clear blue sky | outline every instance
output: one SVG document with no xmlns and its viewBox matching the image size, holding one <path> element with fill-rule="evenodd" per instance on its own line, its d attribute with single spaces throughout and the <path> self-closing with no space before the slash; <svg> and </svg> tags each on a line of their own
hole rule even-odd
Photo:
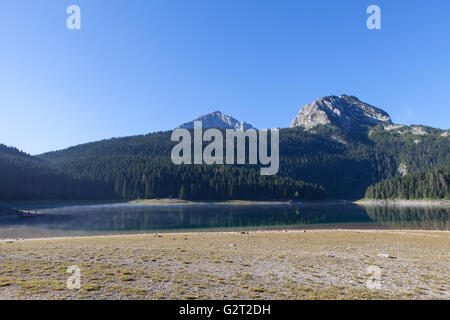
<svg viewBox="0 0 450 320">
<path fill-rule="evenodd" d="M 157 1 L 127 0 L 102 1 L 84 0 L 1 0 L 0 8 L 0 142 L 35 154 L 105 138 L 138 134 L 171 129 L 202 114 L 218 109 L 241 120 L 245 120 L 260 128 L 271 127 L 287 127 L 301 106 L 325 95 L 352 94 L 369 103 L 385 109 L 397 123 L 427 125 L 448 129 L 450 116 L 450 0 L 415 1 L 345 0 L 313 1 L 289 0 L 161 0 Z M 367 30 L 365 9 L 371 4 L 380 5 L 382 13 L 382 30 Z M 66 8 L 72 4 L 80 5 L 82 15 L 82 30 L 71 31 L 66 28 Z"/>
</svg>

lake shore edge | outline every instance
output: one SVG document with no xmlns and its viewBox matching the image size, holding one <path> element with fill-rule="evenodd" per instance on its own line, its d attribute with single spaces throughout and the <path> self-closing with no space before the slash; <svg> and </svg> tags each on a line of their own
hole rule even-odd
<svg viewBox="0 0 450 320">
<path fill-rule="evenodd" d="M 394 199 L 384 199 L 380 200 L 376 199 L 363 199 L 353 202 L 358 205 L 367 206 L 386 206 L 407 207 L 450 207 L 450 200 L 416 200 Z"/>
<path fill-rule="evenodd" d="M 15 208 L 27 207 L 47 207 L 77 206 L 100 205 L 109 205 L 113 204 L 122 205 L 148 205 L 161 206 L 184 205 L 230 205 L 234 206 L 241 205 L 272 205 L 276 206 L 283 205 L 321 204 L 335 204 L 352 203 L 353 200 L 340 199 L 320 200 L 186 200 L 174 198 L 157 198 L 153 199 L 116 200 L 100 200 L 96 201 L 92 200 L 34 200 L 12 201 L 0 201 L 0 206 L 6 207 L 7 206 Z"/>
<path fill-rule="evenodd" d="M 97 201 L 81 200 L 36 200 L 14 201 L 0 201 L 0 211 L 13 208 L 16 209 L 29 209 L 53 207 L 87 206 L 116 205 L 137 205 L 160 206 L 256 206 L 304 206 L 344 204 L 353 204 L 363 206 L 386 206 L 409 207 L 450 207 L 450 200 L 444 199 L 420 199 L 416 200 L 396 199 L 368 199 L 364 198 L 359 200 L 341 199 L 311 200 L 216 200 L 185 200 L 173 198 L 158 198 L 154 199 L 116 200 L 101 200 Z"/>
<path fill-rule="evenodd" d="M 148 237 L 179 236 L 202 235 L 233 235 L 256 234 L 298 233 L 317 232 L 322 233 L 326 232 L 357 233 L 397 232 L 416 233 L 448 233 L 450 236 L 450 230 L 418 229 L 383 229 L 377 228 L 369 229 L 357 228 L 353 229 L 343 227 L 345 228 L 301 228 L 291 229 L 287 228 L 283 229 L 260 229 L 256 230 L 252 229 L 237 230 L 235 229 L 223 231 L 206 230 L 204 231 L 185 231 L 181 230 L 167 231 L 153 231 L 142 233 L 107 234 L 91 235 L 83 235 L 46 237 L 24 238 L 1 238 L 0 243 L 26 242 L 29 241 L 48 241 L 71 240 L 90 240 L 110 238 L 117 238 Z"/>
</svg>

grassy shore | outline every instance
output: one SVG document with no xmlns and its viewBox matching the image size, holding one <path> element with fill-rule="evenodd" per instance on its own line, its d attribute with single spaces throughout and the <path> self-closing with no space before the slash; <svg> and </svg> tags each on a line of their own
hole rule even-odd
<svg viewBox="0 0 450 320">
<path fill-rule="evenodd" d="M 0 299 L 245 299 L 450 299 L 449 271 L 450 267 L 450 231 L 364 231 L 326 230 L 320 231 L 299 231 L 287 232 L 279 231 L 240 233 L 204 233 L 115 236 L 102 237 L 5 241 L 0 242 Z M 68 266 L 77 265 L 81 270 L 81 290 L 70 290 L 66 288 L 66 282 L 70 274 L 66 273 Z M 381 276 L 378 289 L 369 289 L 366 285 L 369 265 L 380 268 Z"/>
<path fill-rule="evenodd" d="M 184 200 L 172 198 L 164 198 L 160 199 L 139 199 L 126 202 L 129 204 L 150 205 L 265 205 L 287 205 L 295 202 L 290 201 L 265 201 L 243 200 L 223 200 L 201 201 L 194 201 Z"/>
<path fill-rule="evenodd" d="M 343 200 L 303 201 L 290 201 L 286 200 L 282 201 L 265 201 L 243 200 L 226 200 L 204 201 L 192 201 L 173 198 L 159 198 L 157 199 L 140 199 L 125 201 L 114 200 L 92 201 L 47 200 L 17 201 L 7 202 L 9 203 L 0 202 L 0 209 L 4 207 L 10 207 L 28 210 L 28 209 L 51 208 L 55 207 L 76 206 L 96 205 L 119 204 L 154 205 L 162 206 L 169 205 L 223 205 L 261 205 L 265 206 L 272 205 L 292 205 L 305 204 L 310 205 L 315 204 L 319 205 L 328 204 L 348 204 L 352 203 L 363 206 L 390 206 L 413 207 L 450 207 L 450 200 L 443 199 L 441 200 L 432 199 L 416 200 L 408 200 L 396 199 L 386 200 L 362 199 L 352 202 L 353 201 Z"/>
<path fill-rule="evenodd" d="M 173 198 L 157 198 L 153 199 L 139 199 L 126 201 L 114 200 L 93 201 L 85 200 L 40 200 L 20 201 L 0 202 L 0 208 L 3 206 L 30 210 L 28 209 L 50 208 L 72 206 L 104 205 L 113 204 L 126 204 L 167 206 L 182 205 L 184 206 L 189 205 L 262 205 L 266 206 L 269 205 L 288 205 L 298 203 L 336 203 L 336 201 L 290 201 L 286 200 L 280 201 L 265 201 L 243 200 L 222 200 L 200 201 L 192 201 Z M 342 203 L 342 200 L 337 202 Z"/>
</svg>

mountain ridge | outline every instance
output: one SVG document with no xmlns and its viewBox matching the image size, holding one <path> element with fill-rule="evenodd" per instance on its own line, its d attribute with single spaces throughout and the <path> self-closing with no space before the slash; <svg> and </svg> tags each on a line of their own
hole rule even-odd
<svg viewBox="0 0 450 320">
<path fill-rule="evenodd" d="M 262 197 L 291 198 L 295 188 L 300 188 L 299 197 L 321 197 L 320 185 L 324 187 L 329 199 L 358 199 L 363 197 L 367 188 L 380 180 L 396 176 L 403 172 L 412 172 L 450 163 L 450 138 L 447 131 L 419 125 L 413 126 L 396 125 L 388 118 L 369 120 L 363 118 L 363 124 L 357 122 L 349 127 L 318 123 L 310 129 L 298 126 L 280 130 L 280 170 L 277 176 L 283 179 L 260 179 L 258 166 L 175 166 L 170 159 L 171 150 L 176 143 L 170 140 L 172 130 L 119 138 L 113 138 L 80 145 L 31 157 L 16 150 L 7 148 L 0 149 L 0 199 L 30 199 L 49 198 L 132 199 L 154 197 L 183 196 L 189 198 L 252 199 Z M 355 97 L 347 97 L 352 102 L 358 103 Z M 380 108 L 374 111 L 384 116 Z"/>
<path fill-rule="evenodd" d="M 392 120 L 387 112 L 381 109 L 361 101 L 357 97 L 345 95 L 337 96 L 332 95 L 323 97 L 301 107 L 299 112 L 296 117 L 292 120 L 290 127 L 302 127 L 309 130 L 319 125 L 330 125 L 338 127 L 347 131 L 358 130 L 363 126 L 373 126 L 379 123 L 392 124 Z"/>
<path fill-rule="evenodd" d="M 178 128 L 189 129 L 194 129 L 194 121 L 201 121 L 203 129 L 204 128 L 231 129 L 240 130 L 257 129 L 250 124 L 244 121 L 241 122 L 233 117 L 224 114 L 220 111 L 216 110 L 216 111 L 211 112 L 204 115 L 200 116 L 193 121 L 187 122 L 179 126 Z"/>
</svg>

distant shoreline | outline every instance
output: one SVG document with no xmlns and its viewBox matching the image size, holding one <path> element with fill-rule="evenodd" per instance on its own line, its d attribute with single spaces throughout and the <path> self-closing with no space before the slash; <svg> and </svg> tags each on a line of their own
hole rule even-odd
<svg viewBox="0 0 450 320">
<path fill-rule="evenodd" d="M 327 200 L 209 200 L 211 201 L 205 200 L 192 200 L 170 199 L 164 198 L 166 199 L 148 199 L 136 200 L 128 201 L 127 204 L 150 205 L 262 205 L 260 206 L 268 205 L 272 205 L 276 206 L 283 205 L 308 205 L 321 204 L 319 205 L 328 204 L 351 204 L 354 202 L 351 200 L 333 200 L 335 199 Z"/>
<path fill-rule="evenodd" d="M 36 208 L 45 208 L 69 206 L 109 205 L 138 205 L 161 206 L 172 206 L 177 205 L 182 206 L 191 205 L 195 206 L 220 205 L 245 206 L 246 205 L 275 206 L 294 205 L 302 205 L 327 204 L 331 205 L 336 204 L 352 204 L 354 200 L 269 200 L 185 200 L 174 198 L 162 198 L 158 199 L 153 199 L 119 200 L 37 200 L 9 201 L 0 202 L 0 205 L 4 205 L 8 207 L 29 210 L 33 210 Z"/>
<path fill-rule="evenodd" d="M 0 202 L 0 209 L 13 208 L 23 210 L 32 210 L 42 208 L 73 206 L 110 205 L 137 205 L 160 206 L 206 206 L 210 205 L 231 206 L 287 206 L 291 205 L 296 206 L 309 205 L 348 205 L 352 204 L 362 206 L 386 206 L 409 207 L 450 207 L 450 200 L 419 200 L 389 199 L 377 200 L 379 199 L 369 199 L 351 200 L 341 199 L 319 200 L 219 200 L 185 200 L 173 198 L 161 198 L 159 199 L 114 200 L 40 200 L 6 201 Z"/>
<path fill-rule="evenodd" d="M 354 202 L 355 204 L 365 206 L 386 206 L 409 207 L 450 207 L 450 200 L 405 200 L 399 199 L 395 200 L 389 200 L 385 199 L 381 200 L 375 200 L 363 199 Z"/>
</svg>

